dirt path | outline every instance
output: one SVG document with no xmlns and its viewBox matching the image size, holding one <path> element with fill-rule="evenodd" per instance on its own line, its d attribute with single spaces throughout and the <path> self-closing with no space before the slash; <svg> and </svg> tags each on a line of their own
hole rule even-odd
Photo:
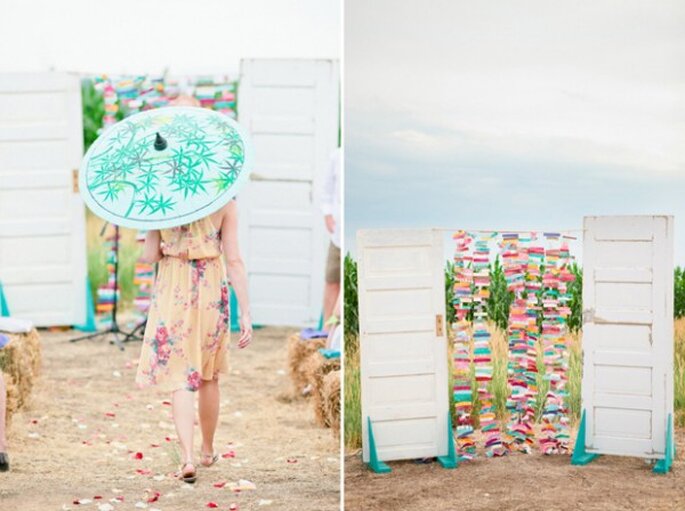
<svg viewBox="0 0 685 511">
<path fill-rule="evenodd" d="M 654 475 L 644 461 L 635 458 L 601 457 L 584 467 L 571 466 L 569 456 L 546 456 L 536 453 L 532 455 L 517 454 L 497 459 L 485 459 L 481 453 L 477 459 L 461 464 L 456 470 L 444 470 L 437 463 L 391 462 L 392 474 L 373 474 L 361 462 L 360 455 L 355 453 L 345 457 L 345 509 L 349 511 L 404 510 L 514 511 L 619 510 L 659 511 L 660 510 L 685 510 L 685 461 L 681 459 L 675 461 L 672 472 L 667 475 Z M 678 453 L 685 452 L 685 430 L 677 433 Z"/>
<path fill-rule="evenodd" d="M 138 391 L 133 381 L 140 344 L 132 344 L 123 352 L 103 341 L 67 342 L 72 333 L 43 333 L 44 372 L 29 408 L 14 416 L 9 435 L 12 472 L 0 474 L 0 509 L 21 511 L 73 509 L 83 510 L 156 509 L 161 511 L 206 509 L 209 502 L 215 502 L 220 510 L 228 510 L 233 503 L 241 510 L 337 510 L 339 506 L 339 445 L 330 431 L 315 427 L 311 407 L 303 401 L 291 402 L 284 397 L 289 391 L 289 382 L 285 373 L 287 329 L 266 328 L 257 331 L 252 346 L 246 350 L 231 352 L 231 376 L 221 383 L 222 409 L 216 442 L 217 451 L 225 455 L 215 467 L 199 470 L 199 481 L 194 485 L 187 485 L 172 478 L 178 459 L 174 430 L 170 415 L 169 396 L 152 391 Z M 231 485 L 242 479 L 254 483 L 257 489 L 234 492 Z M 87 504 L 74 505 L 74 499 L 92 499 L 100 497 Z M 196 428 L 195 445 L 199 449 L 199 432 Z M 215 488 L 214 483 L 224 483 L 224 488 Z M 135 453 L 142 453 L 143 459 L 135 459 Z"/>
</svg>

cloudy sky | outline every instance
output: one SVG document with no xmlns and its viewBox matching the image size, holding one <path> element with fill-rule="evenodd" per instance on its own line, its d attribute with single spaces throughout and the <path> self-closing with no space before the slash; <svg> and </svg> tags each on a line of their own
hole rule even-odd
<svg viewBox="0 0 685 511">
<path fill-rule="evenodd" d="M 119 0 L 111 2 L 87 0 L 0 0 L 0 71 L 42 71 L 50 69 L 88 73 L 159 73 L 168 67 L 173 74 L 232 73 L 238 71 L 240 58 L 334 58 L 340 55 L 341 0 Z"/>
<path fill-rule="evenodd" d="M 672 214 L 676 216 L 676 262 L 685 265 L 685 4 L 676 1 L 640 2 L 623 1 L 565 2 L 548 0 L 513 2 L 433 1 L 429 10 L 425 1 L 347 0 L 345 9 L 346 179 L 346 247 L 354 252 L 355 230 L 366 227 L 449 227 L 550 230 L 580 228 L 584 214 Z"/>
</svg>

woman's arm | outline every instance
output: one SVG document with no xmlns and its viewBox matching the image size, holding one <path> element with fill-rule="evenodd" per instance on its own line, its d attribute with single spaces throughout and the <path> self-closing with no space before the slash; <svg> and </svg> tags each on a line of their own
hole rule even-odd
<svg viewBox="0 0 685 511">
<path fill-rule="evenodd" d="M 146 233 L 143 252 L 139 261 L 150 264 L 153 264 L 161 260 L 163 256 L 161 249 L 161 238 L 159 230 L 151 230 Z"/>
<path fill-rule="evenodd" d="M 224 209 L 221 226 L 221 234 L 223 250 L 226 263 L 227 273 L 236 295 L 240 311 L 241 335 L 237 346 L 242 349 L 250 343 L 252 335 L 252 327 L 248 294 L 248 285 L 246 268 L 239 251 L 238 240 L 238 211 L 236 201 L 232 200 Z"/>
</svg>

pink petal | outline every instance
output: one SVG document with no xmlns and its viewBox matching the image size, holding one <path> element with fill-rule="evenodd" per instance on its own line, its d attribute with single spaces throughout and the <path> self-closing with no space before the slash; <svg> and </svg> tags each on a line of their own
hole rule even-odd
<svg viewBox="0 0 685 511">
<path fill-rule="evenodd" d="M 227 452 L 222 454 L 222 458 L 235 458 L 236 454 L 235 451 L 229 451 Z"/>
<path fill-rule="evenodd" d="M 228 483 L 225 481 L 221 481 L 213 484 L 214 487 L 217 488 L 223 488 Z"/>
<path fill-rule="evenodd" d="M 148 503 L 152 503 L 157 501 L 159 498 L 161 494 L 160 492 L 156 491 L 155 491 L 153 496 L 149 497 L 147 501 Z"/>
</svg>

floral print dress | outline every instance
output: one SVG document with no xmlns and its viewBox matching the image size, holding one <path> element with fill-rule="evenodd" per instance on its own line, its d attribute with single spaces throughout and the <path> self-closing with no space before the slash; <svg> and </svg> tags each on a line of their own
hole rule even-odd
<svg viewBox="0 0 685 511">
<path fill-rule="evenodd" d="M 222 257 L 220 231 L 213 226 L 211 218 L 207 217 L 190 224 L 160 231 L 163 257 L 158 266 L 136 379 L 137 384 L 141 387 L 156 385 L 161 389 L 173 391 L 178 389 L 197 390 L 202 380 L 210 380 L 228 372 L 227 352 L 230 333 L 230 313 L 228 283 Z"/>
</svg>

